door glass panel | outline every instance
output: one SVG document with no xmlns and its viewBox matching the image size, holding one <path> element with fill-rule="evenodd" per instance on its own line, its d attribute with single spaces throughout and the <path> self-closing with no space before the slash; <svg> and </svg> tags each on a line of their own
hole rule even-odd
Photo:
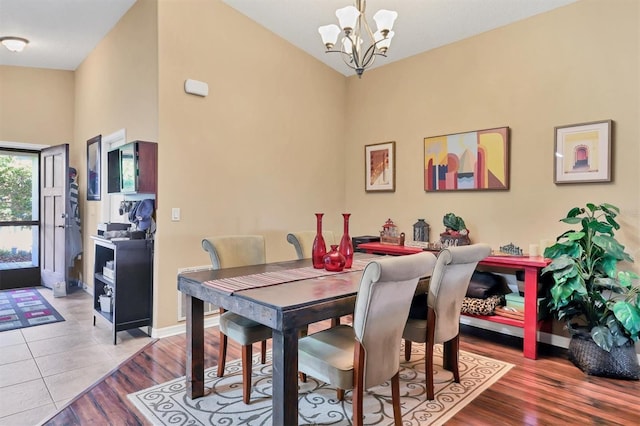
<svg viewBox="0 0 640 426">
<path fill-rule="evenodd" d="M 38 226 L 2 226 L 0 229 L 0 269 L 14 269 L 38 267 L 38 247 L 39 243 Z"/>
<path fill-rule="evenodd" d="M 38 267 L 39 239 L 39 198 L 38 194 L 39 176 L 39 153 L 0 150 L 0 269 L 12 269 Z"/>
</svg>

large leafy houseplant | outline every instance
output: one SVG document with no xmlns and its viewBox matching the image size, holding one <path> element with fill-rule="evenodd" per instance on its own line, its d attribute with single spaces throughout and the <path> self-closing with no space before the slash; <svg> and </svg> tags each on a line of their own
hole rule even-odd
<svg viewBox="0 0 640 426">
<path fill-rule="evenodd" d="M 599 205 L 589 203 L 584 207 L 573 207 L 561 221 L 570 225 L 577 225 L 577 229 L 566 231 L 558 237 L 556 243 L 545 250 L 544 256 L 553 260 L 542 272 L 552 272 L 554 280 L 549 305 L 552 311 L 556 313 L 558 319 L 566 321 L 569 331 L 574 335 L 585 328 L 597 346 L 608 352 L 618 347 L 629 346 L 640 338 L 640 287 L 637 274 L 630 271 L 619 271 L 617 266 L 620 261 L 634 262 L 631 256 L 625 252 L 625 247 L 616 240 L 613 232 L 621 228 L 616 219 L 620 209 L 615 206 L 604 203 Z"/>
</svg>

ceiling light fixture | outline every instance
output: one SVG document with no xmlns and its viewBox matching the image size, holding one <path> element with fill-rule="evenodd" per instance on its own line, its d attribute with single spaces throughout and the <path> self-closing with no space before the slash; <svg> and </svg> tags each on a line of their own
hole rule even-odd
<svg viewBox="0 0 640 426">
<path fill-rule="evenodd" d="M 374 63 L 376 56 L 381 56 L 385 57 L 394 34 L 391 30 L 398 15 L 397 12 L 381 9 L 373 17 L 379 30 L 373 34 L 365 18 L 365 12 L 366 0 L 356 0 L 354 6 L 348 6 L 337 10 L 336 14 L 340 27 L 334 24 L 322 26 L 318 29 L 326 48 L 326 53 L 341 53 L 342 58 L 346 65 L 355 70 L 360 79 L 366 68 Z M 340 49 L 334 49 L 340 32 L 344 33 Z M 367 44 L 363 46 L 366 40 Z"/>
<path fill-rule="evenodd" d="M 8 37 L 0 37 L 0 43 L 6 47 L 9 50 L 13 52 L 21 52 L 24 48 L 29 42 L 27 39 L 19 37 L 8 36 Z"/>
</svg>

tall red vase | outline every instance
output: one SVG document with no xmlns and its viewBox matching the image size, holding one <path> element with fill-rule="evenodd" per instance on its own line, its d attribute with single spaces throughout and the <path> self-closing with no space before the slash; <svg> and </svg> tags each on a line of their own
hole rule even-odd
<svg viewBox="0 0 640 426">
<path fill-rule="evenodd" d="M 344 225 L 343 235 L 339 245 L 338 251 L 345 257 L 345 268 L 351 268 L 353 259 L 354 250 L 352 240 L 349 234 L 349 223 L 350 213 L 343 213 Z"/>
<path fill-rule="evenodd" d="M 323 213 L 316 213 L 317 225 L 317 231 L 312 247 L 312 259 L 313 267 L 317 269 L 323 269 L 324 265 L 323 258 L 326 253 L 326 246 L 325 241 L 322 235 L 322 221 Z"/>
</svg>

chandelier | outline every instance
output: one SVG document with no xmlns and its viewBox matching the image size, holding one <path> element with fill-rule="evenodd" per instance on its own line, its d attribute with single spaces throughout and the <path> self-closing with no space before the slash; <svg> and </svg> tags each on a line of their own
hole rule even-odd
<svg viewBox="0 0 640 426">
<path fill-rule="evenodd" d="M 376 56 L 381 56 L 385 57 L 394 34 L 391 30 L 398 15 L 397 12 L 381 9 L 373 17 L 378 29 L 374 34 L 365 19 L 366 0 L 356 0 L 354 6 L 349 6 L 336 10 L 336 14 L 340 26 L 333 24 L 322 26 L 318 29 L 326 48 L 326 53 L 340 53 L 342 58 L 346 65 L 355 70 L 360 79 L 366 68 L 374 63 Z M 334 48 L 342 31 L 344 35 L 339 48 Z"/>
</svg>

